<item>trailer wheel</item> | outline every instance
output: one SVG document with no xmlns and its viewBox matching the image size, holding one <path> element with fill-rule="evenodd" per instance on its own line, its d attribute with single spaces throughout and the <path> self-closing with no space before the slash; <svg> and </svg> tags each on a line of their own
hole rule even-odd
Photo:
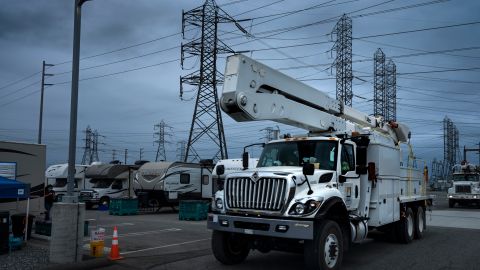
<svg viewBox="0 0 480 270">
<path fill-rule="evenodd" d="M 455 204 L 455 200 L 451 199 L 449 199 L 449 208 L 454 208 Z"/>
<path fill-rule="evenodd" d="M 211 245 L 212 243 L 212 250 L 214 255 L 217 260 L 226 265 L 231 265 L 238 264 L 244 261 L 248 255 L 250 250 L 248 242 L 244 236 L 236 234 L 219 231 L 213 231 Z"/>
<path fill-rule="evenodd" d="M 339 226 L 336 222 L 329 220 L 323 220 L 316 231 L 313 240 L 305 240 L 304 249 L 304 258 L 306 269 L 312 270 L 327 269 L 340 269 L 343 257 L 343 238 L 341 230 Z"/>
<path fill-rule="evenodd" d="M 409 206 L 405 212 L 405 216 L 400 219 L 397 223 L 397 238 L 400 243 L 405 243 L 405 244 L 409 243 L 413 240 L 414 236 L 415 226 L 415 220 L 412 209 Z"/>
<path fill-rule="evenodd" d="M 419 239 L 423 238 L 424 231 L 426 227 L 426 223 L 425 212 L 423 208 L 424 207 L 419 206 L 417 209 L 415 216 L 415 239 Z"/>
</svg>

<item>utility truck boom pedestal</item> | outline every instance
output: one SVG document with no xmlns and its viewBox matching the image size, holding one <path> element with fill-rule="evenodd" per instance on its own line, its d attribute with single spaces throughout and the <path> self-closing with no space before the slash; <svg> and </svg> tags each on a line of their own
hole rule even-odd
<svg viewBox="0 0 480 270">
<path fill-rule="evenodd" d="M 305 129 L 309 132 L 307 136 L 290 137 L 269 142 L 265 146 L 256 167 L 225 175 L 224 189 L 216 192 L 213 204 L 213 213 L 209 215 L 208 227 L 213 230 L 212 247 L 215 257 L 224 264 L 235 264 L 243 261 L 252 248 L 266 253 L 271 250 L 299 251 L 305 254 L 305 269 L 340 269 L 344 251 L 353 243 L 363 242 L 370 229 L 378 229 L 389 233 L 403 243 L 409 243 L 415 238 L 421 238 L 426 227 L 425 211 L 431 200 L 425 193 L 426 179 L 424 170 L 418 169 L 409 141 L 409 129 L 404 125 L 392 122 L 386 123 L 379 117 L 372 117 L 344 105 L 322 92 L 243 55 L 234 55 L 227 59 L 224 87 L 221 99 L 221 108 L 236 121 L 269 120 Z M 403 160 L 401 149 L 407 149 L 407 159 Z"/>
</svg>

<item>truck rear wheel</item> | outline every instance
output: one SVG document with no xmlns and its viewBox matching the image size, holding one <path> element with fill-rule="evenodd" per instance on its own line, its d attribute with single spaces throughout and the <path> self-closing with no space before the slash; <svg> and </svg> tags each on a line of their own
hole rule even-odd
<svg viewBox="0 0 480 270">
<path fill-rule="evenodd" d="M 405 243 L 405 244 L 409 243 L 413 240 L 414 236 L 415 226 L 415 220 L 412 209 L 409 206 L 405 212 L 405 216 L 400 219 L 397 223 L 397 238 L 400 243 Z"/>
<path fill-rule="evenodd" d="M 231 265 L 238 264 L 244 261 L 248 255 L 250 250 L 248 242 L 245 238 L 238 234 L 230 233 L 219 231 L 213 231 L 212 236 L 212 250 L 214 255 L 217 260 L 226 265 Z"/>
<path fill-rule="evenodd" d="M 417 209 L 415 217 L 415 239 L 419 239 L 423 238 L 424 230 L 426 227 L 425 210 L 422 208 L 424 207 L 419 206 Z"/>
<path fill-rule="evenodd" d="M 340 269 L 341 264 L 343 257 L 343 238 L 341 230 L 339 226 L 336 222 L 329 220 L 323 220 L 316 231 L 313 240 L 305 240 L 304 249 L 304 258 L 306 269 L 313 270 L 336 269 Z"/>
</svg>

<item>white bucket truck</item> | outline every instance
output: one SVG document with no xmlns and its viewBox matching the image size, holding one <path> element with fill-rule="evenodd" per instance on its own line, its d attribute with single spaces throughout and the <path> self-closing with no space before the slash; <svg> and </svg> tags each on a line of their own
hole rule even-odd
<svg viewBox="0 0 480 270">
<path fill-rule="evenodd" d="M 214 166 L 212 176 L 212 180 L 214 184 L 215 192 L 223 189 L 224 185 L 225 176 L 231 173 L 236 172 L 243 170 L 243 163 L 241 158 L 236 159 L 227 159 L 219 160 Z M 249 167 L 256 167 L 258 162 L 258 158 L 249 158 Z"/>
<path fill-rule="evenodd" d="M 243 55 L 234 55 L 227 59 L 224 87 L 220 102 L 222 110 L 237 121 L 271 120 L 308 130 L 308 135 L 286 138 L 269 142 L 265 146 L 256 167 L 226 175 L 224 189 L 215 194 L 213 210 L 208 219 L 208 228 L 212 230 L 212 248 L 214 256 L 223 264 L 236 264 L 242 262 L 253 248 L 265 253 L 271 250 L 304 251 L 305 269 L 340 269 L 344 252 L 353 243 L 363 242 L 370 230 L 377 229 L 390 232 L 402 243 L 409 243 L 415 238 L 421 238 L 426 228 L 425 210 L 432 200 L 426 194 L 426 170 L 415 168 L 416 163 L 409 142 L 410 133 L 406 126 L 398 123 L 384 123 L 381 118 L 366 115 L 342 104 L 324 93 Z M 401 164 L 401 148 L 409 148 L 408 161 Z"/>
<path fill-rule="evenodd" d="M 68 164 L 56 164 L 48 167 L 45 174 L 47 181 L 47 183 L 53 186 L 53 190 L 55 194 L 55 201 L 60 201 L 63 196 L 67 194 Z M 78 195 L 80 190 L 91 189 L 93 185 L 88 178 L 85 177 L 85 172 L 89 165 L 75 165 L 74 186 L 74 193 Z"/>
<path fill-rule="evenodd" d="M 80 199 L 85 203 L 87 208 L 91 208 L 94 205 L 104 205 L 108 206 L 111 198 L 130 198 L 135 196 L 133 189 L 133 178 L 139 166 L 135 165 L 111 164 L 95 164 L 88 167 L 85 172 L 85 177 L 90 179 L 93 184 L 91 189 L 82 190 L 80 193 Z"/>
</svg>

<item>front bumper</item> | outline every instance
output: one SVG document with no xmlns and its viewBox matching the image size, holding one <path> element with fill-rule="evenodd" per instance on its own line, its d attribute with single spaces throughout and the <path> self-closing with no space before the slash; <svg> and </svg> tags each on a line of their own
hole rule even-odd
<svg viewBox="0 0 480 270">
<path fill-rule="evenodd" d="M 268 236 L 273 237 L 297 239 L 312 240 L 314 235 L 314 222 L 310 220 L 300 221 L 302 220 L 272 219 L 252 217 L 234 216 L 218 214 L 209 214 L 207 224 L 208 229 L 222 231 L 251 235 Z"/>
<path fill-rule="evenodd" d="M 448 199 L 452 199 L 459 200 L 459 199 L 464 200 L 480 200 L 480 194 L 448 194 Z"/>
</svg>

